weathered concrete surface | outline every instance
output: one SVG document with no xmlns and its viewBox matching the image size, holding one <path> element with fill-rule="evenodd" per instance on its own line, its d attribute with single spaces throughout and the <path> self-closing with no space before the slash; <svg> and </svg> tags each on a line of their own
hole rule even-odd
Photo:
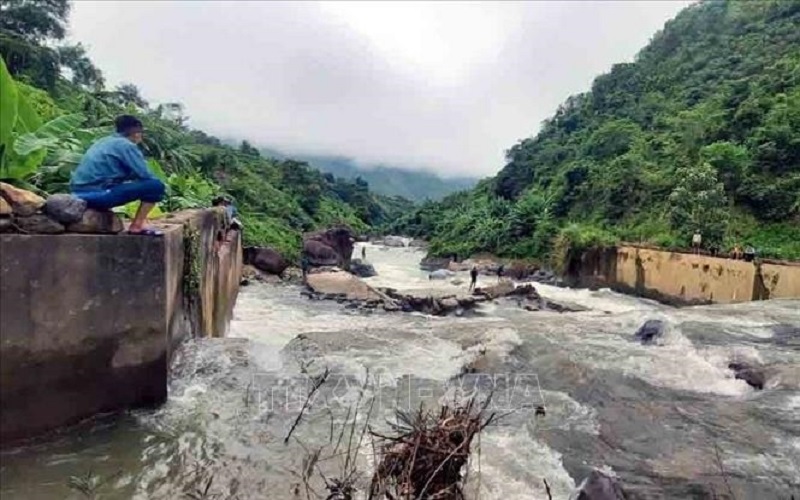
<svg viewBox="0 0 800 500">
<path fill-rule="evenodd" d="M 99 413 L 160 404 L 167 398 L 168 363 L 174 344 L 187 335 L 223 335 L 237 291 L 241 269 L 241 248 L 238 232 L 225 233 L 215 211 L 196 211 L 166 221 L 163 237 L 76 234 L 54 235 L 0 234 L 0 365 L 0 445 L 36 435 Z M 195 253 L 199 279 L 194 287 L 187 284 L 184 224 L 197 230 Z"/>
<path fill-rule="evenodd" d="M 570 263 L 565 274 L 569 285 L 596 287 L 608 287 L 622 292 L 631 293 L 669 303 L 684 304 L 711 303 L 731 303 L 774 298 L 800 298 L 800 264 L 778 264 L 758 263 L 699 255 L 680 253 L 628 246 L 586 251 L 579 260 Z"/>
</svg>

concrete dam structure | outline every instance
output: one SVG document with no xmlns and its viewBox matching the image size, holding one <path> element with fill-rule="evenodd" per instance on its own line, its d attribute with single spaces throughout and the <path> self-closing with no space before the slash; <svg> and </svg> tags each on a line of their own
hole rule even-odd
<svg viewBox="0 0 800 500">
<path fill-rule="evenodd" d="M 187 210 L 159 220 L 164 237 L 88 234 L 0 234 L 0 412 L 0 443 L 4 446 L 20 439 L 36 436 L 99 413 L 159 405 L 167 399 L 168 366 L 175 346 L 187 336 L 224 336 L 238 292 L 242 263 L 241 234 L 227 228 L 222 210 Z"/>
<path fill-rule="evenodd" d="M 592 249 L 583 253 L 580 258 L 569 263 L 565 276 L 570 285 L 588 287 L 607 287 L 615 290 L 678 305 L 718 303 L 722 304 L 781 298 L 800 298 L 800 263 L 787 262 L 779 263 L 757 261 L 753 262 L 701 255 L 674 252 L 631 246 L 620 246 L 611 248 Z"/>
</svg>

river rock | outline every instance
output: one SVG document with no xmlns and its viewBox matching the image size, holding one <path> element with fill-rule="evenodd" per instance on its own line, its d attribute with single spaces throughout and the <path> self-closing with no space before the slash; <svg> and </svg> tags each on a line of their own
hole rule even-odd
<svg viewBox="0 0 800 500">
<path fill-rule="evenodd" d="M 351 262 L 351 266 L 350 271 L 357 276 L 364 278 L 370 277 L 377 276 L 377 272 L 375 270 L 373 265 L 367 262 L 360 259 L 353 259 Z"/>
<path fill-rule="evenodd" d="M 729 363 L 728 368 L 734 372 L 736 379 L 742 380 L 752 387 L 757 390 L 762 390 L 766 382 L 766 375 L 763 369 L 760 367 L 752 365 L 746 362 L 739 361 L 736 361 Z"/>
<path fill-rule="evenodd" d="M 246 247 L 243 251 L 243 260 L 244 264 L 250 265 L 263 272 L 273 275 L 282 276 L 286 269 L 290 264 L 279 252 L 272 248 L 268 247 Z"/>
<path fill-rule="evenodd" d="M 0 216 L 0 233 L 8 232 L 12 232 L 15 228 L 12 219 L 9 217 L 4 216 Z"/>
<path fill-rule="evenodd" d="M 62 233 L 66 230 L 63 225 L 44 214 L 33 214 L 33 215 L 22 217 L 16 217 L 14 221 L 15 224 L 20 231 L 24 233 L 41 234 L 57 234 Z"/>
<path fill-rule="evenodd" d="M 429 279 L 434 280 L 447 279 L 454 276 L 455 273 L 446 269 L 438 269 L 438 270 L 431 272 L 428 276 Z"/>
<path fill-rule="evenodd" d="M 585 480 L 581 484 L 575 492 L 570 495 L 570 500 L 626 500 L 627 497 L 617 479 L 606 474 L 596 469 L 595 468 Z"/>
<path fill-rule="evenodd" d="M 51 218 L 62 224 L 70 224 L 80 221 L 87 207 L 87 202 L 73 195 L 62 193 L 49 195 L 45 203 L 43 211 Z"/>
<path fill-rule="evenodd" d="M 428 242 L 425 241 L 420 239 L 413 239 L 408 243 L 408 247 L 422 248 L 426 248 L 428 246 Z"/>
<path fill-rule="evenodd" d="M 13 212 L 11 205 L 5 200 L 5 198 L 0 197 L 0 217 L 2 217 L 11 216 Z"/>
<path fill-rule="evenodd" d="M 406 247 L 405 242 L 403 238 L 398 236 L 386 236 L 383 241 L 383 244 L 388 247 Z"/>
<path fill-rule="evenodd" d="M 656 319 L 649 319 L 644 324 L 639 327 L 634 336 L 638 340 L 643 344 L 652 344 L 657 339 L 663 337 L 666 330 L 666 325 L 664 321 Z"/>
<path fill-rule="evenodd" d="M 422 259 L 419 265 L 422 270 L 429 271 L 434 271 L 440 269 L 448 269 L 451 262 L 451 258 L 441 257 L 433 257 L 427 256 Z"/>
<path fill-rule="evenodd" d="M 310 290 L 327 298 L 341 297 L 350 300 L 366 301 L 373 300 L 384 300 L 385 296 L 365 283 L 357 277 L 349 273 L 338 270 L 309 274 L 306 278 L 306 284 Z"/>
<path fill-rule="evenodd" d="M 79 233 L 102 234 L 115 234 L 121 232 L 124 228 L 123 222 L 118 215 L 110 211 L 103 211 L 91 209 L 86 209 L 79 221 L 68 225 L 66 228 L 68 232 Z"/>
<path fill-rule="evenodd" d="M 499 283 L 485 287 L 479 287 L 474 290 L 473 295 L 484 296 L 491 300 L 513 294 L 515 290 L 515 286 L 513 282 L 509 281 L 501 281 Z"/>
<path fill-rule="evenodd" d="M 14 214 L 24 217 L 33 215 L 43 207 L 45 203 L 45 199 L 35 193 L 23 189 L 17 188 L 9 184 L 0 182 L 0 196 L 8 202 Z"/>
<path fill-rule="evenodd" d="M 356 235 L 351 229 L 345 226 L 337 226 L 332 228 L 304 235 L 303 253 L 311 266 L 337 266 L 349 271 Z"/>
</svg>

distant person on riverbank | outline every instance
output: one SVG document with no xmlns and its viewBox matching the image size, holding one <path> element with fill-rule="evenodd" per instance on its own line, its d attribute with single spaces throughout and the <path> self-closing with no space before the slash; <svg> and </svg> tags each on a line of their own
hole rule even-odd
<svg viewBox="0 0 800 500">
<path fill-rule="evenodd" d="M 304 254 L 303 253 L 301 260 L 301 267 L 303 280 L 305 281 L 310 267 L 310 263 L 308 257 Z"/>
<path fill-rule="evenodd" d="M 222 207 L 225 211 L 228 224 L 232 229 L 240 230 L 243 226 L 237 216 L 238 215 L 237 210 L 230 200 L 222 196 L 218 196 L 212 200 L 212 206 L 216 207 L 218 206 Z"/>
<path fill-rule="evenodd" d="M 470 269 L 470 274 L 471 282 L 470 280 L 469 290 L 472 291 L 476 286 L 478 274 L 478 271 L 477 266 L 473 266 L 471 270 Z"/>
<path fill-rule="evenodd" d="M 366 260 L 366 246 L 362 246 L 361 251 L 362 260 Z"/>
<path fill-rule="evenodd" d="M 692 239 L 692 243 L 693 253 L 698 254 L 700 253 L 702 244 L 702 236 L 700 232 L 701 231 L 696 231 L 693 236 Z"/>
<path fill-rule="evenodd" d="M 501 281 L 504 275 L 504 264 L 500 264 L 497 270 L 497 274 L 498 282 Z"/>
<path fill-rule="evenodd" d="M 142 153 L 138 146 L 143 141 L 143 123 L 134 116 L 123 115 L 116 118 L 115 122 L 116 134 L 99 139 L 87 150 L 71 177 L 70 187 L 73 194 L 86 201 L 89 208 L 100 210 L 108 210 L 139 200 L 139 206 L 133 220 L 129 226 L 127 233 L 156 236 L 161 236 L 162 232 L 145 226 L 149 214 L 158 202 L 164 198 L 166 189 L 164 183 L 155 176 L 149 169 Z"/>
<path fill-rule="evenodd" d="M 755 248 L 751 245 L 747 245 L 744 250 L 744 255 L 743 253 L 744 259 L 745 261 L 750 262 L 754 261 L 755 258 L 757 253 Z"/>
<path fill-rule="evenodd" d="M 735 244 L 732 251 L 731 252 L 731 258 L 735 260 L 740 260 L 743 258 L 743 254 L 741 246 L 737 243 L 738 244 Z"/>
</svg>

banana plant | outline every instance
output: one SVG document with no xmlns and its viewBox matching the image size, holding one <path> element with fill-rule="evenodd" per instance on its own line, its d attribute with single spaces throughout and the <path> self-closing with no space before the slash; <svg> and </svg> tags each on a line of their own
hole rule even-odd
<svg viewBox="0 0 800 500">
<path fill-rule="evenodd" d="M 76 159 L 74 154 L 81 144 L 75 144 L 80 140 L 76 134 L 84 120 L 81 114 L 71 114 L 60 116 L 46 123 L 42 123 L 41 119 L 24 96 L 19 91 L 15 82 L 8 71 L 4 60 L 0 56 L 0 179 L 18 184 L 27 184 L 33 181 L 48 157 L 55 159 L 57 167 L 71 164 Z"/>
</svg>

